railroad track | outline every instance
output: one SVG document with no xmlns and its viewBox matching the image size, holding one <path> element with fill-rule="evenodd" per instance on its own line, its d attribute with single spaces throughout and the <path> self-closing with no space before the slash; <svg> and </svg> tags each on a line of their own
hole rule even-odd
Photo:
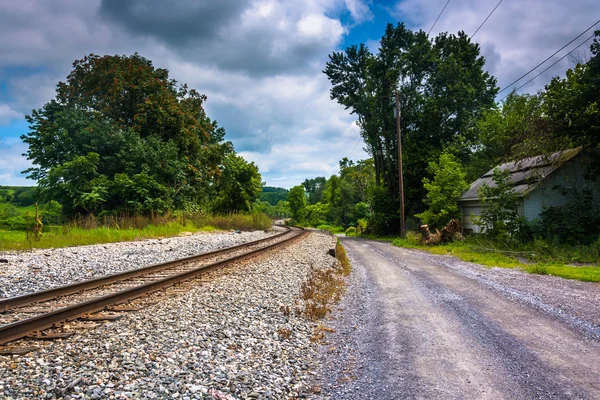
<svg viewBox="0 0 600 400">
<path fill-rule="evenodd" d="M 112 312 L 131 311 L 137 308 L 126 306 L 131 301 L 195 278 L 204 273 L 257 255 L 284 245 L 306 233 L 303 229 L 288 227 L 286 231 L 270 237 L 219 250 L 157 264 L 38 292 L 0 300 L 0 345 L 24 338 L 35 339 L 49 339 L 69 337 L 73 332 L 57 332 L 64 323 L 78 319 L 93 320 L 117 319 L 115 314 L 93 316 L 92 314 L 107 310 Z"/>
</svg>

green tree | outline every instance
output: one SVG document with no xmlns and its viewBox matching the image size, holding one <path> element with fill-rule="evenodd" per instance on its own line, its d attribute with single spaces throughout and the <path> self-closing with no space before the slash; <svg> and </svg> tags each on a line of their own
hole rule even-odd
<svg viewBox="0 0 600 400">
<path fill-rule="evenodd" d="M 289 206 L 291 211 L 292 217 L 294 221 L 300 223 L 304 222 L 306 214 L 306 199 L 304 186 L 299 185 L 290 189 L 288 197 Z"/>
<path fill-rule="evenodd" d="M 277 187 L 263 186 L 260 196 L 261 201 L 265 201 L 274 206 L 280 201 L 285 201 L 288 197 L 289 190 L 282 188 Z"/>
<path fill-rule="evenodd" d="M 308 204 L 315 204 L 322 201 L 323 197 L 323 191 L 325 187 L 326 179 L 325 177 L 318 177 L 311 179 L 307 179 L 302 183 L 308 195 Z"/>
<path fill-rule="evenodd" d="M 249 163 L 241 157 L 231 153 L 225 160 L 223 171 L 219 179 L 219 184 L 216 210 L 220 212 L 239 211 L 249 211 L 253 202 L 257 199 L 262 189 L 261 176 L 257 166 L 252 162 Z"/>
<path fill-rule="evenodd" d="M 216 183 L 226 156 L 234 152 L 231 143 L 224 141 L 224 131 L 205 114 L 203 106 L 206 97 L 168 77 L 168 70 L 153 67 L 150 61 L 136 54 L 132 56 L 98 56 L 92 54 L 74 62 L 73 69 L 65 81 L 58 84 L 55 98 L 25 118 L 30 123 L 30 131 L 21 137 L 29 146 L 26 154 L 35 166 L 26 171 L 29 178 L 37 180 L 45 198 L 60 201 L 67 216 L 79 213 L 126 212 L 146 213 L 184 207 L 189 203 L 207 202 L 216 195 Z"/>
<path fill-rule="evenodd" d="M 463 191 L 469 187 L 465 179 L 465 173 L 459 160 L 453 155 L 449 153 L 441 153 L 438 163 L 434 162 L 429 163 L 428 171 L 433 177 L 432 181 L 428 177 L 423 178 L 423 183 L 424 187 L 427 191 L 425 202 L 429 208 L 422 213 L 415 216 L 421 219 L 424 224 L 428 224 L 434 227 L 441 227 L 446 225 L 452 218 L 456 218 L 459 214 L 459 209 L 457 200 Z"/>
<path fill-rule="evenodd" d="M 428 175 L 427 169 L 429 161 L 438 159 L 443 150 L 450 149 L 462 160 L 469 160 L 479 143 L 475 126 L 483 111 L 494 106 L 494 97 L 497 92 L 496 80 L 483 69 L 486 60 L 480 55 L 480 47 L 471 41 L 463 32 L 453 35 L 442 33 L 431 41 L 424 31 L 413 32 L 401 24 L 394 26 L 389 23 L 381 40 L 381 46 L 377 55 L 372 55 L 364 44 L 347 47 L 344 52 L 331 53 L 324 72 L 332 83 L 331 96 L 356 114 L 367 151 L 373 158 L 375 171 L 375 185 L 384 187 L 393 204 L 399 199 L 398 148 L 394 110 L 394 88 L 400 91 L 401 124 L 403 148 L 405 195 L 408 213 L 423 211 L 425 194 L 421 182 Z M 399 214 L 373 208 L 374 216 L 379 222 L 383 216 L 389 217 L 395 214 L 395 220 L 376 226 L 389 227 L 398 226 Z M 373 191 L 376 195 L 379 199 L 380 191 Z"/>
</svg>

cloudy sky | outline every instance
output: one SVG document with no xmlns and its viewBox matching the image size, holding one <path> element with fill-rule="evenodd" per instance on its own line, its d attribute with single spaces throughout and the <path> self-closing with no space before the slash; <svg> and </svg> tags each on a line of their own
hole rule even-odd
<svg viewBox="0 0 600 400">
<path fill-rule="evenodd" d="M 56 83 L 66 77 L 73 61 L 87 54 L 130 54 L 137 52 L 154 62 L 157 67 L 167 68 L 173 78 L 208 95 L 207 113 L 226 129 L 228 138 L 245 158 L 256 162 L 267 185 L 290 187 L 308 178 L 336 174 L 340 158 L 349 156 L 353 159 L 366 158 L 354 119 L 342 106 L 329 99 L 329 82 L 322 72 L 329 53 L 363 42 L 375 51 L 386 24 L 403 21 L 412 29 L 429 31 L 447 0 L 286 0 L 183 0 L 170 2 L 163 0 L 0 0 L 0 185 L 32 185 L 20 172 L 31 165 L 22 155 L 27 149 L 18 137 L 28 130 L 24 116 L 53 98 Z M 481 46 L 488 70 L 498 78 L 499 86 L 503 88 L 600 19 L 600 8 L 596 0 L 504 0 L 474 38 Z M 499 0 L 451 0 L 431 32 L 432 36 L 442 31 L 474 33 Z M 572 64 L 568 57 L 523 88 L 520 92 L 535 92 L 556 75 L 562 76 Z M 591 30 L 535 72 L 540 71 L 589 37 Z M 584 57 L 589 45 L 582 45 L 580 55 Z"/>
</svg>

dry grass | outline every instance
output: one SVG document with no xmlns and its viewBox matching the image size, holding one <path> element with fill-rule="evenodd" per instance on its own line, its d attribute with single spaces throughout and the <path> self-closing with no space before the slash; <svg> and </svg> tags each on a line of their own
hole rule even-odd
<svg viewBox="0 0 600 400">
<path fill-rule="evenodd" d="M 326 269 L 318 269 L 312 268 L 308 280 L 301 285 L 301 297 L 304 302 L 304 307 L 302 311 L 303 316 L 312 321 L 323 319 L 331 310 L 331 305 L 339 302 L 346 290 L 346 284 L 343 277 L 349 275 L 351 271 L 351 266 L 345 250 L 339 241 L 336 244 L 336 257 L 338 261 L 333 267 Z"/>
<path fill-rule="evenodd" d="M 346 276 L 348 276 L 351 272 L 351 265 L 346 253 L 345 249 L 342 245 L 340 241 L 338 240 L 336 244 L 335 252 L 337 260 L 340 262 L 342 274 Z"/>
<path fill-rule="evenodd" d="M 325 334 L 329 332 L 330 333 L 335 332 L 335 329 L 329 328 L 325 326 L 321 325 L 318 325 L 313 332 L 309 340 L 314 343 L 322 341 L 325 337 Z"/>
<path fill-rule="evenodd" d="M 278 331 L 279 336 L 282 338 L 287 340 L 290 339 L 291 335 L 292 332 L 290 328 L 286 327 L 280 327 Z"/>
</svg>

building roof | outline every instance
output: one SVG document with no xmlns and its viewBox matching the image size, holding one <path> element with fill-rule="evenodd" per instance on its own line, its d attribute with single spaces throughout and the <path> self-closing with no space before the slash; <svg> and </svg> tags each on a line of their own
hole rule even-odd
<svg viewBox="0 0 600 400">
<path fill-rule="evenodd" d="M 535 189 L 541 181 L 565 163 L 570 160 L 581 152 L 583 148 L 579 147 L 574 149 L 570 149 L 554 153 L 549 156 L 537 156 L 503 164 L 492 169 L 471 184 L 470 188 L 466 192 L 461 195 L 459 201 L 470 201 L 479 199 L 478 190 L 485 184 L 490 187 L 495 187 L 496 185 L 492 178 L 494 169 L 498 168 L 503 171 L 508 170 L 511 172 L 510 181 L 517 196 L 523 196 Z"/>
</svg>

